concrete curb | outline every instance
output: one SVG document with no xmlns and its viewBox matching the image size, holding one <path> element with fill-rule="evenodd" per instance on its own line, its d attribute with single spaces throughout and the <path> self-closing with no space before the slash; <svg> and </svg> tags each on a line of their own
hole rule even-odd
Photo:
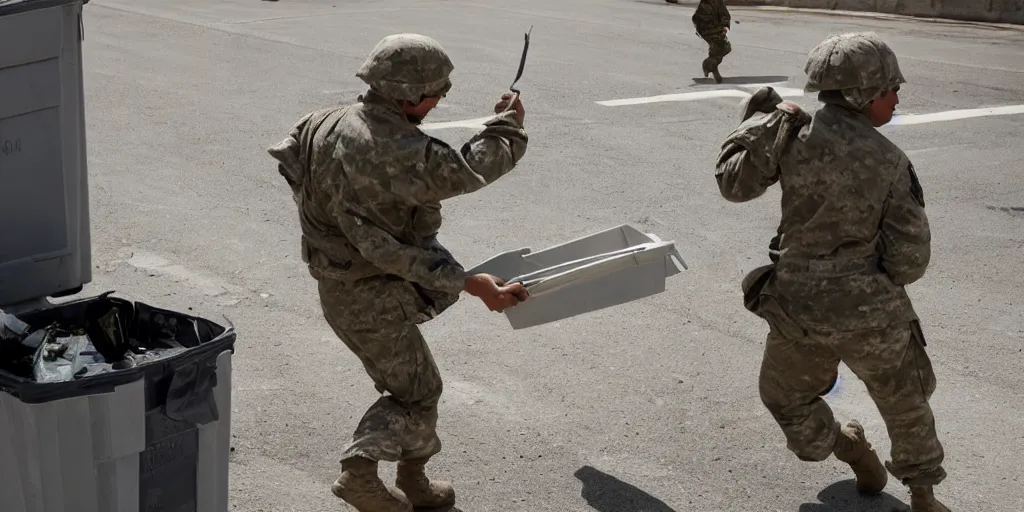
<svg viewBox="0 0 1024 512">
<path fill-rule="evenodd" d="M 733 5 L 736 9 L 743 10 L 774 12 L 789 12 L 811 14 L 827 16 L 836 16 L 882 20 L 914 21 L 926 23 L 984 27 L 994 29 L 1024 31 L 1024 24 L 1017 24 L 977 21 L 972 21 L 944 18 L 892 14 L 864 11 L 826 10 L 828 9 L 797 8 L 770 6 L 749 6 Z"/>
<path fill-rule="evenodd" d="M 1024 25 L 1024 0 L 727 0 L 727 5 L 807 9 L 814 9 L 820 11 L 840 11 L 865 12 L 931 18 L 941 18 L 954 20 Z"/>
</svg>

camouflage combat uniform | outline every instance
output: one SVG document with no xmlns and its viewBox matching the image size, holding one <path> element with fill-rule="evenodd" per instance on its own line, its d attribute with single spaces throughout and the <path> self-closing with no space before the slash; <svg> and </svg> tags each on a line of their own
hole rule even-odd
<svg viewBox="0 0 1024 512">
<path fill-rule="evenodd" d="M 337 335 L 359 359 L 382 396 L 364 415 L 342 457 L 343 464 L 354 457 L 375 461 L 424 461 L 441 449 L 435 428 L 442 381 L 430 351 L 417 325 L 437 316 L 457 301 L 467 276 L 462 266 L 435 238 L 442 221 L 440 201 L 483 188 L 510 171 L 525 154 L 527 135 L 510 111 L 486 123 L 486 127 L 458 150 L 425 134 L 403 115 L 397 99 L 418 103 L 422 97 L 444 94 L 450 87 L 448 76 L 454 67 L 438 43 L 422 35 L 402 34 L 388 37 L 378 44 L 357 75 L 372 86 L 354 105 L 317 111 L 300 118 L 285 140 L 269 149 L 293 191 L 302 231 L 302 252 L 312 276 L 317 279 L 324 317 Z M 364 508 L 368 510 L 405 510 L 404 506 L 395 508 Z"/>
<path fill-rule="evenodd" d="M 746 308 L 768 321 L 769 328 L 759 382 L 761 398 L 785 434 L 789 449 L 804 461 L 821 461 L 833 454 L 854 468 L 862 492 L 880 492 L 886 483 L 886 472 L 855 421 L 843 429 L 822 397 L 836 381 L 839 362 L 845 363 L 865 384 L 886 425 L 893 445 L 888 470 L 912 489 L 915 512 L 946 510 L 933 498 L 930 487 L 944 481 L 943 452 L 928 401 L 937 385 L 920 325 L 905 287 L 921 278 L 929 264 L 931 237 L 922 189 L 908 156 L 878 131 L 862 110 L 874 99 L 905 82 L 893 51 L 873 33 L 832 36 L 810 53 L 806 68 L 809 91 L 817 91 L 825 105 L 812 116 L 770 91 L 762 90 L 749 101 L 763 105 L 747 109 L 746 118 L 756 109 L 768 115 L 746 120 L 728 137 L 718 159 L 716 177 L 722 196 L 733 202 L 751 201 L 778 182 L 781 187 L 781 224 L 770 246 L 772 264 L 753 270 L 742 282 Z"/>
<path fill-rule="evenodd" d="M 717 68 L 722 62 L 724 57 L 731 52 L 731 45 L 725 31 L 731 24 L 731 16 L 723 0 L 701 0 L 691 18 L 698 35 L 709 44 L 709 56 L 702 62 L 702 69 L 706 78 L 709 73 L 713 73 L 716 81 L 722 83 L 722 78 Z"/>
</svg>

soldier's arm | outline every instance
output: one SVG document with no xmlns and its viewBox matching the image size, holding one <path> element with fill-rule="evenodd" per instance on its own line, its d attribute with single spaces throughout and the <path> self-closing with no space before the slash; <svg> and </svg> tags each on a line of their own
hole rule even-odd
<svg viewBox="0 0 1024 512">
<path fill-rule="evenodd" d="M 901 164 L 901 169 L 892 185 L 884 207 L 880 231 L 882 247 L 882 266 L 895 284 L 902 285 L 909 285 L 923 276 L 930 261 L 931 237 L 929 224 L 924 205 L 923 191 L 911 163 L 905 160 Z"/>
<path fill-rule="evenodd" d="M 774 144 L 782 113 L 778 112 L 761 118 L 744 123 L 728 137 L 723 145 L 717 161 L 715 176 L 721 195 L 731 202 L 744 202 L 752 200 L 764 194 L 766 190 L 779 180 L 778 166 L 770 162 L 769 154 Z"/>
<path fill-rule="evenodd" d="M 719 0 L 719 6 L 720 20 L 724 27 L 729 27 L 731 24 L 731 17 L 730 13 L 727 8 L 724 0 Z"/>
<path fill-rule="evenodd" d="M 420 172 L 420 177 L 426 185 L 425 190 L 426 197 L 420 198 L 423 202 L 436 202 L 476 191 L 492 183 L 512 170 L 525 153 L 528 141 L 527 133 L 513 117 L 514 111 L 486 122 L 484 129 L 464 144 L 458 151 L 438 139 L 432 139 L 428 145 L 425 166 Z"/>
<path fill-rule="evenodd" d="M 345 206 L 342 181 L 317 182 L 316 186 L 330 188 L 329 197 L 334 198 L 327 207 L 337 226 L 365 259 L 386 272 L 420 284 L 429 289 L 458 293 L 464 289 L 465 276 L 462 267 L 450 258 L 437 252 L 402 244 L 384 230 L 364 220 Z M 300 142 L 303 132 L 311 121 L 322 121 L 323 111 L 307 114 L 294 125 L 288 138 L 267 150 L 279 163 L 279 170 L 297 195 L 300 182 L 308 178 L 305 164 L 302 160 Z"/>
<path fill-rule="evenodd" d="M 292 127 L 287 138 L 272 146 L 267 149 L 268 153 L 278 161 L 278 172 L 284 177 L 294 194 L 298 193 L 302 182 L 306 176 L 305 166 L 301 157 L 301 150 L 299 141 L 302 137 L 302 133 L 307 127 L 311 120 L 319 112 L 311 112 L 299 119 Z"/>
<path fill-rule="evenodd" d="M 366 220 L 356 213 L 346 208 L 338 193 L 330 206 L 330 212 L 337 225 L 350 243 L 355 246 L 362 256 L 369 262 L 387 273 L 421 285 L 427 289 L 457 293 L 464 289 L 467 274 L 459 263 L 445 254 L 427 249 L 401 243 L 384 230 Z"/>
</svg>

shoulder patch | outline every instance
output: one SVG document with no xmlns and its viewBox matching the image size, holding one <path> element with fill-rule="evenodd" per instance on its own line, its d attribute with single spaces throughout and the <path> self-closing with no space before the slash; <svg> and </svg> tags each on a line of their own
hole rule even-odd
<svg viewBox="0 0 1024 512">
<path fill-rule="evenodd" d="M 799 115 L 802 111 L 801 107 L 795 103 L 785 100 L 780 103 L 777 106 L 778 109 L 789 114 L 795 115 Z"/>
<path fill-rule="evenodd" d="M 925 202 L 923 193 L 923 189 L 920 183 L 912 163 L 908 163 L 908 171 L 910 179 L 910 191 L 913 198 L 922 208 L 925 207 Z"/>
<path fill-rule="evenodd" d="M 799 105 L 791 101 L 784 100 L 775 107 L 780 111 L 796 119 L 798 127 L 808 124 L 812 120 L 812 116 L 807 112 L 802 109 Z"/>
</svg>

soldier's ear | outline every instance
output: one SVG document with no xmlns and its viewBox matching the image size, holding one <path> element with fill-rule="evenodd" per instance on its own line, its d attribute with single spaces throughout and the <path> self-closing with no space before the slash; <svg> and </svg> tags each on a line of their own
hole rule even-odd
<svg viewBox="0 0 1024 512">
<path fill-rule="evenodd" d="M 408 100 L 403 100 L 405 99 L 399 101 L 399 105 L 404 109 L 408 108 L 409 109 L 414 109 L 421 105 L 426 98 L 422 97 L 415 103 Z"/>
</svg>

